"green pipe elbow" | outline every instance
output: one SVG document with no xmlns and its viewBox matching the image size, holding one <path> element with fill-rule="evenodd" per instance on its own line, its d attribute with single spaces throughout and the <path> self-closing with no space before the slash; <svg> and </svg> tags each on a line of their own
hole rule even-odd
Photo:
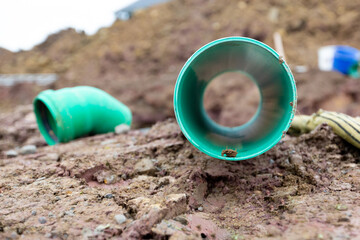
<svg viewBox="0 0 360 240">
<path fill-rule="evenodd" d="M 86 86 L 78 86 L 78 87 L 59 89 L 61 90 L 46 90 L 40 93 L 34 100 L 33 104 L 37 122 L 40 131 L 46 142 L 50 145 L 54 145 L 60 142 L 67 142 L 80 137 L 110 132 L 113 132 L 116 126 L 120 124 L 124 124 L 131 125 L 132 117 L 130 109 L 125 105 L 107 93 L 97 88 Z"/>
<path fill-rule="evenodd" d="M 242 37 L 229 37 L 214 41 L 202 47 L 190 57 L 183 67 L 178 77 L 174 92 L 174 109 L 176 118 L 183 133 L 192 144 L 207 155 L 220 159 L 229 160 L 242 160 L 252 158 L 265 152 L 279 142 L 289 128 L 295 112 L 296 104 L 296 88 L 293 76 L 288 66 L 280 56 L 270 47 L 256 40 Z M 204 108 L 203 99 L 205 89 L 214 78 L 223 73 L 232 71 L 241 72 L 250 78 L 258 86 L 261 98 L 256 114 L 245 124 L 235 127 L 227 127 L 218 124 L 209 117 Z"/>
</svg>

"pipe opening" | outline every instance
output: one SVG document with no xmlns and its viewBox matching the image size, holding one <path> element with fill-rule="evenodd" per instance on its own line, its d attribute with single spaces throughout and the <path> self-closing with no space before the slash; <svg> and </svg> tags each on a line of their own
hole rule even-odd
<svg viewBox="0 0 360 240">
<path fill-rule="evenodd" d="M 189 141 L 200 150 L 209 155 L 220 159 L 233 160 L 241 160 L 254 157 L 268 150 L 280 140 L 290 125 L 296 103 L 296 93 L 295 84 L 291 73 L 287 66 L 271 48 L 255 40 L 241 37 L 231 37 L 217 40 L 206 45 L 200 49 L 188 60 L 179 74 L 174 93 L 174 100 L 175 114 L 182 131 Z M 219 76 L 225 73 L 233 73 L 235 72 L 243 74 L 257 86 L 260 95 L 255 114 L 250 114 L 251 119 L 241 120 L 240 114 L 234 114 L 233 119 L 242 121 L 234 123 L 235 127 L 225 126 L 221 121 L 217 122 L 204 106 L 204 95 L 208 86 Z M 222 154 L 230 150 L 237 152 L 235 156 L 229 157 Z M 241 109 L 242 99 L 236 99 L 232 100 Z M 217 100 L 222 101 L 224 97 L 220 96 Z"/>
<path fill-rule="evenodd" d="M 54 117 L 51 113 L 48 108 L 41 100 L 37 100 L 35 103 L 35 113 L 38 120 L 39 128 L 42 134 L 47 138 L 51 139 L 53 142 L 58 143 L 56 121 Z"/>
<path fill-rule="evenodd" d="M 251 78 L 251 77 L 241 72 L 238 71 L 234 72 L 226 72 L 219 75 L 210 81 L 205 90 L 203 101 L 204 108 L 209 117 L 218 124 L 227 127 L 235 127 L 240 126 L 250 121 L 255 115 L 259 108 L 260 100 L 260 92 L 258 87 Z"/>
</svg>

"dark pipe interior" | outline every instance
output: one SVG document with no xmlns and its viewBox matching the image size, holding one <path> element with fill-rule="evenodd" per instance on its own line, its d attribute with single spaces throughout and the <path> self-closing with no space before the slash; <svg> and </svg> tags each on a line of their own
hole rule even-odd
<svg viewBox="0 0 360 240">
<path fill-rule="evenodd" d="M 58 142 L 58 139 L 56 135 L 56 122 L 54 118 L 45 104 L 41 101 L 37 101 L 36 105 L 36 109 L 37 109 L 39 113 L 41 118 L 41 122 L 47 134 L 56 142 Z"/>
</svg>

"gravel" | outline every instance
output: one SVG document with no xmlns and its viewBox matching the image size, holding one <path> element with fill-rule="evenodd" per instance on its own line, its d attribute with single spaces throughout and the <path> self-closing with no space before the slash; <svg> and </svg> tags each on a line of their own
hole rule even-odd
<svg viewBox="0 0 360 240">
<path fill-rule="evenodd" d="M 154 175 L 156 171 L 156 169 L 154 163 L 149 159 L 142 159 L 142 160 L 135 164 L 134 169 L 137 173 L 141 174 Z"/>
<path fill-rule="evenodd" d="M 104 196 L 104 197 L 110 199 L 114 197 L 113 194 L 109 193 Z"/>
<path fill-rule="evenodd" d="M 33 154 L 37 152 L 37 147 L 34 145 L 27 145 L 23 146 L 20 150 L 20 154 L 25 155 L 29 154 Z"/>
<path fill-rule="evenodd" d="M 38 219 L 39 223 L 44 224 L 48 221 L 47 220 L 45 217 L 39 217 Z"/>
<path fill-rule="evenodd" d="M 125 216 L 126 215 L 120 214 L 116 214 L 118 215 L 114 215 L 116 216 L 114 217 L 117 223 L 120 224 L 124 223 L 127 219 Z"/>
<path fill-rule="evenodd" d="M 10 157 L 9 158 L 18 156 L 18 153 L 14 150 L 10 150 L 5 152 L 6 157 Z"/>
<path fill-rule="evenodd" d="M 121 124 L 115 127 L 115 133 L 118 134 L 123 134 L 129 132 L 130 128 L 131 127 L 125 124 Z"/>
</svg>

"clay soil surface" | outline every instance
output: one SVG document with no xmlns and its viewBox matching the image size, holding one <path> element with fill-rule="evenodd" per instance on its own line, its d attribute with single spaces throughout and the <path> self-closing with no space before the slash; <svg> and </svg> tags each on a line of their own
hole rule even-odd
<svg viewBox="0 0 360 240">
<path fill-rule="evenodd" d="M 37 131 L 31 107 L 20 107 L 10 115 L 2 115 L 0 122 L 3 136 L 8 133 L 1 141 L 2 145 L 11 138 L 38 145 L 37 153 L 7 158 L 3 150 L 0 161 L 0 238 L 47 239 L 189 239 L 358 239 L 360 235 L 360 151 L 336 136 L 327 125 L 320 126 L 311 133 L 296 137 L 287 136 L 271 150 L 256 158 L 240 162 L 222 161 L 209 157 L 195 149 L 184 137 L 173 118 L 156 124 L 149 129 L 132 130 L 125 134 L 117 135 L 113 133 L 84 138 L 65 144 L 46 146 Z M 4 123 L 14 127 L 6 129 Z"/>
<path fill-rule="evenodd" d="M 166 4 L 137 13 L 128 23 L 119 21 L 91 36 L 69 29 L 49 36 L 47 40 L 30 51 L 10 52 L 0 48 L 0 73 L 57 73 L 60 79 L 51 86 L 43 87 L 27 84 L 20 84 L 10 87 L 0 87 L 0 239 L 235 239 L 360 239 L 360 151 L 334 134 L 329 126 L 323 125 L 311 132 L 298 137 L 286 135 L 273 149 L 253 159 L 236 162 L 218 160 L 207 156 L 196 149 L 185 139 L 173 117 L 173 91 L 177 75 L 188 57 L 201 46 L 217 38 L 236 35 L 255 38 L 273 47 L 272 35 L 276 30 L 283 36 L 287 62 L 293 70 L 298 90 L 298 113 L 311 114 L 320 108 L 360 116 L 360 81 L 332 72 L 320 72 L 317 68 L 317 50 L 320 46 L 332 44 L 345 44 L 360 48 L 360 3 L 354 0 L 323 2 L 315 0 L 287 1 L 270 0 L 238 1 L 175 0 Z M 77 85 L 90 85 L 104 89 L 131 108 L 134 121 L 130 132 L 117 135 L 113 133 L 87 137 L 55 146 L 47 146 L 38 131 L 31 105 L 32 98 L 47 87 L 57 89 Z M 209 98 L 207 113 L 223 125 L 235 125 L 250 118 L 256 104 L 247 85 L 238 85 L 235 79 L 228 79 L 227 83 L 215 83 L 215 90 Z M 24 145 L 33 145 L 38 148 L 31 154 L 9 157 L 7 151 L 20 149 Z M 298 65 L 306 66 L 309 70 L 303 73 L 295 71 Z"/>
</svg>

